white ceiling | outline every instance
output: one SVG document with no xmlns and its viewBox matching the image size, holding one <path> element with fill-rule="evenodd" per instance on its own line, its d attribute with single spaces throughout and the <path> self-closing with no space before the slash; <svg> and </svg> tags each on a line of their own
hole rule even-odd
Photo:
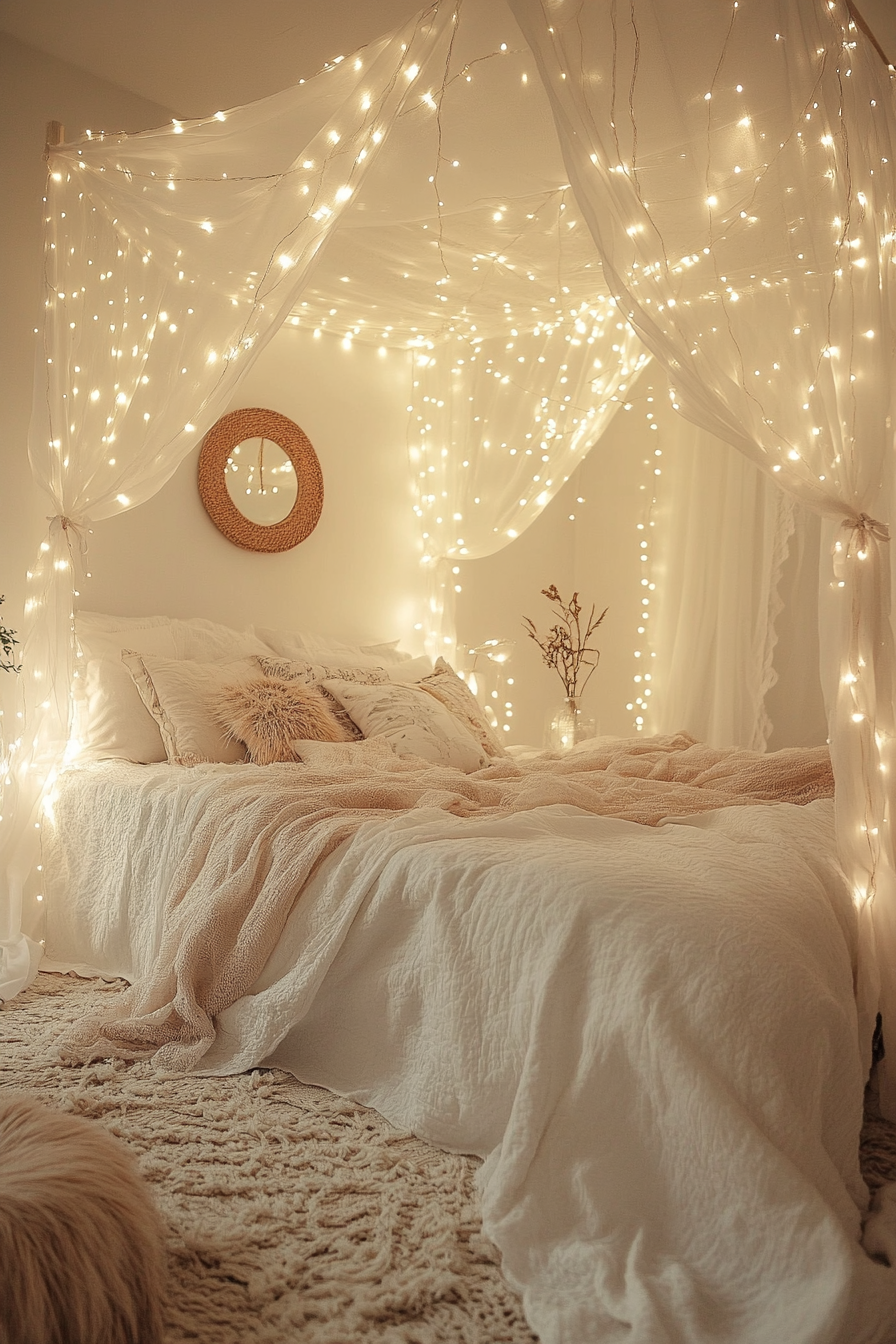
<svg viewBox="0 0 896 1344">
<path fill-rule="evenodd" d="M 424 0 L 0 0 L 0 31 L 144 97 L 185 118 L 204 116 L 269 95 L 315 73 L 328 58 L 348 53 L 402 23 L 423 7 Z"/>
<path fill-rule="evenodd" d="M 424 0 L 0 0 L 0 30 L 159 104 L 178 117 L 198 117 L 264 97 L 316 72 L 327 59 L 348 53 L 406 20 L 423 5 Z M 896 61 L 896 0 L 855 0 L 890 60 Z"/>
</svg>

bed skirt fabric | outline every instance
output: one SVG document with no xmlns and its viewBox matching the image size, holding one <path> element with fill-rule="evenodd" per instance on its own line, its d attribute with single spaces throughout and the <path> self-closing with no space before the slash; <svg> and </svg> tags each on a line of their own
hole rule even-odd
<svg viewBox="0 0 896 1344">
<path fill-rule="evenodd" d="M 215 1035 L 199 1067 L 220 1075 L 267 1063 L 365 1103 L 435 1144 L 480 1156 L 484 1227 L 501 1252 L 504 1272 L 521 1293 L 528 1321 L 546 1344 L 873 1344 L 896 1338 L 896 1273 L 866 1257 L 859 1240 L 868 1197 L 857 1166 L 863 1083 L 852 988 L 856 918 L 834 854 L 831 802 L 725 807 L 650 826 L 595 814 L 573 801 L 542 801 L 548 776 L 534 774 L 527 808 L 455 816 L 435 794 L 397 816 L 370 818 L 316 864 L 251 989 L 215 1015 Z M 180 772 L 152 766 L 135 777 L 88 772 L 62 789 L 46 844 L 52 906 L 47 956 L 141 981 L 156 965 L 172 878 L 220 790 L 222 767 Z"/>
</svg>

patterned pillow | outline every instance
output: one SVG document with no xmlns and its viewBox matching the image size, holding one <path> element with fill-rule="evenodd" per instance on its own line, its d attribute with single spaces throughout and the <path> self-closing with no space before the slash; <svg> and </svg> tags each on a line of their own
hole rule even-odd
<svg viewBox="0 0 896 1344">
<path fill-rule="evenodd" d="M 387 673 L 380 668 L 329 665 L 295 661 L 259 656 L 257 661 L 265 675 L 300 684 L 318 686 L 343 729 L 345 738 L 359 741 L 364 735 L 340 702 L 320 685 L 327 677 L 364 685 L 381 684 L 389 680 Z"/>
<path fill-rule="evenodd" d="M 474 735 L 487 756 L 494 758 L 508 758 L 508 754 L 494 729 L 488 723 L 479 702 L 445 659 L 438 658 L 432 673 L 419 681 L 418 685 L 426 690 L 455 714 Z"/>
<path fill-rule="evenodd" d="M 343 680 L 329 679 L 323 684 L 347 710 L 367 738 L 379 736 L 386 738 L 398 756 L 414 755 L 434 764 L 453 767 L 469 773 L 487 765 L 489 760 L 472 734 L 457 717 L 426 691 L 409 684 L 361 685 Z"/>
<path fill-rule="evenodd" d="M 346 734 L 323 695 L 313 686 L 266 676 L 250 681 L 232 684 L 223 689 L 218 699 L 217 717 L 233 736 L 246 744 L 251 762 L 261 765 L 300 759 L 292 746 L 294 739 L 312 739 L 328 743 L 346 742 Z"/>
</svg>

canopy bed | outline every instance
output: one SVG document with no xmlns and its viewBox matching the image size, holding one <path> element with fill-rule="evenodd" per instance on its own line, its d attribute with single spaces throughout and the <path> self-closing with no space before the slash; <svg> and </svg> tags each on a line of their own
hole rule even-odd
<svg viewBox="0 0 896 1344">
<path fill-rule="evenodd" d="M 857 1245 L 865 1199 L 853 1152 L 877 1015 L 886 1041 L 896 1013 L 896 876 L 891 829 L 894 739 L 890 602 L 896 153 L 892 71 L 843 3 L 632 4 L 628 11 L 549 0 L 470 5 L 440 1 L 403 29 L 264 102 L 134 136 L 102 135 L 49 150 L 45 302 L 30 456 L 53 501 L 49 532 L 32 571 L 25 658 L 26 729 L 11 751 L 1 823 L 7 886 L 2 993 L 10 998 L 29 980 L 41 951 L 22 931 L 23 902 L 50 897 L 53 957 L 135 977 L 121 1042 L 108 1022 L 105 1048 L 159 1048 L 161 1059 L 223 1072 L 268 1060 L 373 1104 L 432 1139 L 484 1155 L 484 1219 L 543 1339 L 874 1341 L 893 1337 L 895 1272 L 873 1263 Z M 449 565 L 508 545 L 541 511 L 612 417 L 636 372 L 652 357 L 667 369 L 676 410 L 737 448 L 791 496 L 828 520 L 834 556 L 822 611 L 835 798 L 723 788 L 706 811 L 690 797 L 689 741 L 639 742 L 539 767 L 491 759 L 437 767 L 393 756 L 258 766 L 176 747 L 168 721 L 161 755 L 63 772 L 79 650 L 74 631 L 75 570 L 90 523 L 149 499 L 232 401 L 243 372 L 285 320 L 410 351 L 409 449 L 432 602 L 431 653 L 450 646 Z M 203 1008 L 183 972 L 204 907 L 186 899 L 204 872 L 211 892 L 241 871 L 234 910 L 275 886 L 277 916 L 258 926 L 248 914 Z M 124 657 L 147 708 L 157 703 L 170 658 L 164 622 Z M 382 651 L 369 687 L 328 672 L 315 680 L 354 718 L 389 679 Z M 104 822 L 117 818 L 121 850 L 155 896 L 123 906 Z M 233 819 L 253 817 L 273 848 L 297 841 L 284 869 L 266 866 Z M 89 899 L 67 835 L 77 834 L 111 884 Z M 303 780 L 329 800 L 317 841 L 304 848 Z M 637 810 L 644 775 L 681 786 Z M 55 860 L 35 879 L 42 812 Z M 881 1101 L 896 1116 L 896 1074 L 883 1059 Z M 701 788 L 724 762 L 700 757 Z M 247 642 L 237 657 L 278 654 Z"/>
</svg>

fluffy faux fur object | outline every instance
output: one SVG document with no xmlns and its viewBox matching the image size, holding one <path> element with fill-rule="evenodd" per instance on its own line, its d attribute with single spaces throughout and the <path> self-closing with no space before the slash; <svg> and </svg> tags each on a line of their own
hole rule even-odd
<svg viewBox="0 0 896 1344">
<path fill-rule="evenodd" d="M 52 1111 L 21 1096 L 0 1099 L 0 1344 L 159 1344 L 162 1339 L 161 1293 L 163 1278 L 161 1223 L 151 1198 L 127 1150 L 94 1122 Z"/>
<path fill-rule="evenodd" d="M 311 686 L 272 677 L 263 677 L 225 687 L 218 703 L 218 715 L 221 722 L 246 745 L 251 761 L 263 765 L 279 762 L 293 762 L 298 759 L 291 744 L 296 738 L 338 743 L 347 740 L 347 734 L 337 720 L 320 691 Z"/>
</svg>

